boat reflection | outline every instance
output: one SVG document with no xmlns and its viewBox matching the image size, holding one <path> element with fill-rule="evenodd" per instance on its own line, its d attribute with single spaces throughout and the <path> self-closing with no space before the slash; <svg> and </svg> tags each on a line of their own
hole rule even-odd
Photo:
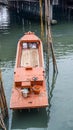
<svg viewBox="0 0 73 130">
<path fill-rule="evenodd" d="M 12 123 L 11 130 L 16 130 L 29 129 L 33 129 L 31 130 L 36 129 L 41 129 L 42 127 L 42 130 L 45 129 L 47 129 L 47 126 L 48 122 L 47 124 L 48 119 L 46 118 L 48 118 L 47 113 L 45 108 L 41 108 L 41 110 L 40 108 L 38 112 L 38 109 L 31 109 L 30 111 L 28 110 L 22 110 L 21 112 L 19 111 L 15 111 L 13 112 Z"/>
</svg>

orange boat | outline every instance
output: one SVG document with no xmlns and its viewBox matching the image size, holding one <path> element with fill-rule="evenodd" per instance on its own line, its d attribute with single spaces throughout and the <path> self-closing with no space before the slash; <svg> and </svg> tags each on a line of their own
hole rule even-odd
<svg viewBox="0 0 73 130">
<path fill-rule="evenodd" d="M 21 109 L 36 108 L 47 107 L 48 105 L 48 98 L 46 86 L 45 77 L 44 65 L 43 58 L 43 54 L 42 43 L 40 39 L 32 32 L 28 32 L 19 40 L 18 44 L 17 49 L 16 61 L 14 73 L 14 83 L 12 91 L 11 99 L 10 104 L 10 108 L 13 109 Z"/>
</svg>

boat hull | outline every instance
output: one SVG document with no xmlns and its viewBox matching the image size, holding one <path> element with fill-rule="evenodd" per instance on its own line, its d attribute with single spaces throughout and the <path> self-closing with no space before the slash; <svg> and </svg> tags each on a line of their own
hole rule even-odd
<svg viewBox="0 0 73 130">
<path fill-rule="evenodd" d="M 15 66 L 14 75 L 14 83 L 13 87 L 12 92 L 10 103 L 10 108 L 13 109 L 25 109 L 36 108 L 47 107 L 48 105 L 48 98 L 46 84 L 45 75 L 44 64 L 42 44 L 41 40 L 33 33 L 31 32 L 29 32 L 26 34 L 19 40 L 17 48 L 16 62 Z"/>
</svg>

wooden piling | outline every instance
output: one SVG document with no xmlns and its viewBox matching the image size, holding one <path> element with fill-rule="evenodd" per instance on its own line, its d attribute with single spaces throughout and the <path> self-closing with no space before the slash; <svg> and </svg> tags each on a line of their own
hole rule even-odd
<svg viewBox="0 0 73 130">
<path fill-rule="evenodd" d="M 45 26 L 46 38 L 47 40 L 47 13 L 48 15 L 47 10 L 48 12 L 47 7 L 47 0 L 45 0 Z"/>
<path fill-rule="evenodd" d="M 5 130 L 6 130 L 6 128 L 3 118 L 2 114 L 0 112 L 0 126 Z"/>
<path fill-rule="evenodd" d="M 8 111 L 7 106 L 6 99 L 4 91 L 2 79 L 1 70 L 0 71 L 0 126 L 5 130 L 6 130 L 6 128 L 4 122 L 5 117 L 8 116 Z"/>
<path fill-rule="evenodd" d="M 40 13 L 40 17 L 41 25 L 41 39 L 43 40 L 44 33 L 44 29 L 43 20 L 43 7 L 42 2 L 43 4 L 42 0 L 39 0 Z"/>
<path fill-rule="evenodd" d="M 54 49 L 53 49 L 52 35 L 51 35 L 51 25 L 50 25 L 50 0 L 45 0 L 45 14 L 46 16 L 45 16 L 45 21 L 46 21 L 46 34 L 47 34 L 47 43 L 48 43 L 48 50 L 51 48 L 51 52 L 52 52 L 53 70 L 54 72 L 58 72 L 58 69 L 57 68 L 56 58 L 55 58 Z M 50 52 L 48 51 L 48 52 Z M 49 54 L 49 53 L 48 54 Z"/>
</svg>

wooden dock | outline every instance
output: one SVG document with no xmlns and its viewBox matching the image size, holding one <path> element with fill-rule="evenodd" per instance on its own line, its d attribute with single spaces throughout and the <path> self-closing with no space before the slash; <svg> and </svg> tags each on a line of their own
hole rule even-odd
<svg viewBox="0 0 73 130">
<path fill-rule="evenodd" d="M 9 116 L 8 115 L 8 110 L 7 106 L 6 99 L 4 91 L 2 79 L 1 70 L 0 71 L 0 126 L 5 130 L 6 130 L 5 124 L 4 121 L 5 117 Z"/>
</svg>

